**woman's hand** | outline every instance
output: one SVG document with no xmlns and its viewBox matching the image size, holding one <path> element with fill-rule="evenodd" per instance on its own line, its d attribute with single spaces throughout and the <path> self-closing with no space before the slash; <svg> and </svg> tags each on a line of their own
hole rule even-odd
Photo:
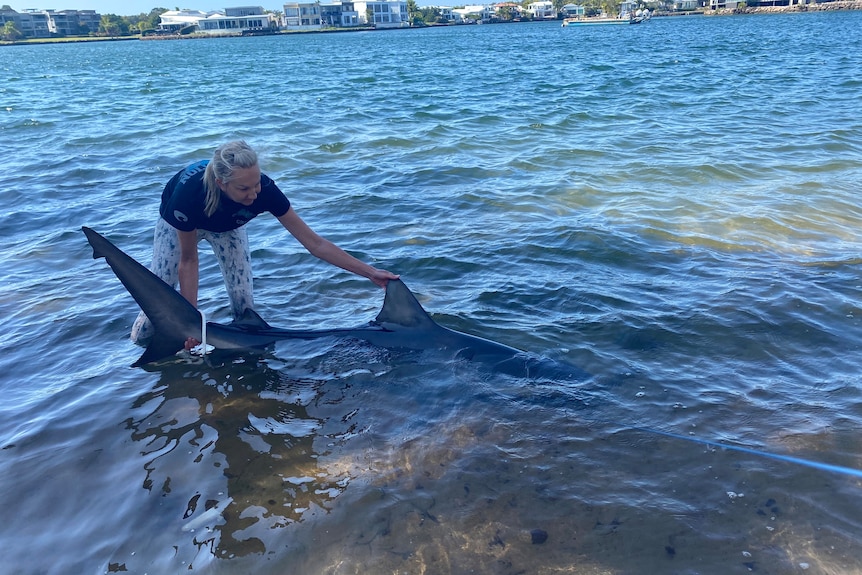
<svg viewBox="0 0 862 575">
<path fill-rule="evenodd" d="M 401 277 L 388 271 L 374 268 L 372 274 L 369 278 L 370 280 L 380 287 L 385 289 L 387 285 L 390 280 L 397 280 Z"/>
</svg>

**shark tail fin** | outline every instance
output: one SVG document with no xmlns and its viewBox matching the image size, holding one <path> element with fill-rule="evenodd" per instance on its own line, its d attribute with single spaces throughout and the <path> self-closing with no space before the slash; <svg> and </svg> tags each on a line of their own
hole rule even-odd
<svg viewBox="0 0 862 575">
<path fill-rule="evenodd" d="M 93 259 L 105 258 L 107 254 L 101 248 L 104 244 L 103 242 L 104 238 L 99 234 L 90 228 L 82 225 L 82 230 L 91 246 L 93 250 Z"/>
<path fill-rule="evenodd" d="M 171 355 L 183 349 L 187 337 L 201 338 L 201 316 L 197 309 L 178 292 L 101 235 L 90 228 L 81 227 L 93 249 L 94 259 L 105 258 L 108 264 L 147 316 L 153 325 L 155 332 L 145 352 L 132 366 L 137 367 Z"/>
</svg>

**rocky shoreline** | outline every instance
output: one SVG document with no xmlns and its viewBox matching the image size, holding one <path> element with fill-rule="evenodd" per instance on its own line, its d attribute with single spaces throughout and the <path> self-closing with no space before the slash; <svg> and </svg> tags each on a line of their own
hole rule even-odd
<svg viewBox="0 0 862 575">
<path fill-rule="evenodd" d="M 750 7 L 746 6 L 733 9 L 707 10 L 703 11 L 705 15 L 757 14 L 760 13 L 778 13 L 811 12 L 837 10 L 862 10 L 862 0 L 838 0 L 831 2 L 826 2 L 802 5 L 784 6 L 760 6 Z"/>
</svg>

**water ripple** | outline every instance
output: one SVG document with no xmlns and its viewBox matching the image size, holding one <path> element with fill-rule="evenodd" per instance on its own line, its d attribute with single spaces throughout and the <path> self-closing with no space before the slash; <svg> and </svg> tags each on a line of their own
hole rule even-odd
<svg viewBox="0 0 862 575">
<path fill-rule="evenodd" d="M 648 433 L 651 428 L 849 467 L 859 467 L 860 258 L 862 143 L 859 12 L 728 18 L 657 18 L 645 26 L 575 30 L 552 23 L 177 42 L 115 42 L 53 46 L 17 46 L 0 49 L 0 149 L 4 170 L 0 224 L 3 419 L 2 505 L 21 528 L 5 538 L 3 563 L 19 571 L 128 569 L 172 572 L 217 565 L 220 572 L 270 572 L 289 562 L 302 572 L 487 572 L 488 565 L 601 572 L 662 571 L 671 559 L 680 570 L 727 572 L 747 568 L 744 550 L 762 572 L 790 572 L 804 562 L 819 572 L 859 571 L 858 507 L 852 480 Z M 431 354 L 418 356 L 335 342 L 289 342 L 265 353 L 203 362 L 177 359 L 151 372 L 126 368 L 141 351 L 126 338 L 137 307 L 79 233 L 81 224 L 94 227 L 140 261 L 148 263 L 159 192 L 174 171 L 229 138 L 247 138 L 304 220 L 358 257 L 400 273 L 438 322 L 589 370 L 588 382 L 524 381 Z M 316 261 L 267 217 L 251 224 L 258 310 L 276 326 L 313 327 L 356 325 L 375 317 L 383 294 L 369 283 Z M 219 271 L 203 249 L 200 304 L 218 321 L 228 317 Z"/>
</svg>

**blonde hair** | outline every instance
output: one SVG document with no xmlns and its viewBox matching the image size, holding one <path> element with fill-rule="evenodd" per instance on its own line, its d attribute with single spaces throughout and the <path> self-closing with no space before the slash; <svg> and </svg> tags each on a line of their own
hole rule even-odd
<svg viewBox="0 0 862 575">
<path fill-rule="evenodd" d="M 217 179 L 226 185 L 232 178 L 236 168 L 250 168 L 258 165 L 258 157 L 256 152 L 243 140 L 224 143 L 215 150 L 212 160 L 206 166 L 204 177 L 204 184 L 206 192 L 205 214 L 210 217 L 218 208 L 220 204 L 221 190 L 218 185 Z"/>
</svg>

